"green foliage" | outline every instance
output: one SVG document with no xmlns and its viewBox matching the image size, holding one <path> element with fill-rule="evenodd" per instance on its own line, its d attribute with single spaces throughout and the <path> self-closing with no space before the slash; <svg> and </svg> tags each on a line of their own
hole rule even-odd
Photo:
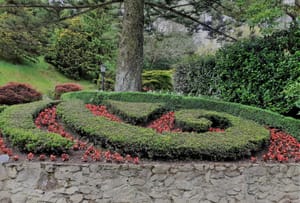
<svg viewBox="0 0 300 203">
<path fill-rule="evenodd" d="M 104 100 L 110 99 L 115 100 L 131 102 L 152 102 L 150 103 L 161 102 L 166 103 L 166 106 L 174 108 L 195 109 L 203 109 L 221 112 L 225 112 L 242 118 L 252 120 L 262 125 L 267 126 L 278 128 L 290 134 L 296 138 L 300 141 L 300 120 L 289 117 L 284 116 L 274 112 L 268 110 L 264 110 L 256 107 L 248 106 L 236 103 L 226 102 L 219 100 L 197 97 L 188 97 L 175 95 L 165 94 L 146 93 L 132 92 L 108 92 L 86 91 L 80 91 L 82 92 L 67 93 L 61 96 L 63 100 L 78 99 L 82 99 L 85 103 L 89 103 L 100 104 Z"/>
<path fill-rule="evenodd" d="M 237 20 L 241 22 L 245 22 L 253 28 L 255 27 L 259 27 L 261 32 L 266 33 L 271 33 L 279 30 L 283 27 L 288 27 L 292 24 L 297 24 L 297 20 L 299 23 L 300 11 L 300 7 L 295 2 L 291 1 L 285 1 L 267 0 L 263 1 L 257 0 L 235 0 L 237 1 L 224 0 L 223 2 L 227 9 L 225 12 L 227 16 L 231 16 Z M 282 19 L 286 21 L 287 17 L 291 19 L 293 23 L 286 22 L 282 22 Z"/>
<path fill-rule="evenodd" d="M 110 100 L 106 100 L 102 103 L 107 106 L 109 110 L 115 114 L 120 117 L 125 121 L 134 125 L 141 124 L 145 124 L 150 121 L 162 115 L 162 113 L 166 112 L 167 107 L 162 103 L 157 103 L 135 102 L 125 102 Z"/>
<path fill-rule="evenodd" d="M 7 136 L 13 145 L 17 147 L 22 151 L 40 153 L 59 153 L 64 151 L 68 149 L 72 146 L 72 142 L 64 138 L 57 134 L 53 133 L 49 133 L 36 128 L 33 119 L 37 116 L 39 112 L 55 103 L 47 101 L 40 101 L 27 104 L 16 105 L 8 107 L 0 114 L 0 128 L 2 131 L 3 135 Z"/>
<path fill-rule="evenodd" d="M 55 66 L 60 72 L 69 77 L 75 79 L 96 79 L 100 73 L 99 65 L 103 63 L 113 66 L 115 65 L 110 62 L 115 61 L 116 53 L 116 32 L 111 24 L 113 20 L 111 16 L 101 11 L 94 11 L 68 21 L 69 23 L 67 27 L 62 29 L 57 29 L 54 38 L 54 44 L 46 57 L 47 61 Z"/>
<path fill-rule="evenodd" d="M 42 54 L 47 43 L 48 36 L 48 32 L 45 25 L 40 26 L 40 19 L 44 14 L 40 9 L 22 8 L 9 8 L 5 10 L 1 10 L 0 15 L 0 59 L 15 63 L 23 63 L 27 61 L 36 61 L 37 57 Z"/>
<path fill-rule="evenodd" d="M 166 35 L 159 34 L 145 35 L 144 46 L 144 69 L 149 70 L 157 69 L 160 70 L 170 69 L 172 65 L 176 63 L 185 56 L 193 53 L 196 49 L 191 36 L 185 33 L 174 33 Z"/>
<path fill-rule="evenodd" d="M 216 73 L 215 66 L 215 58 L 212 56 L 199 56 L 195 55 L 190 57 L 175 65 L 174 83 L 174 87 L 175 91 L 183 94 L 198 95 L 213 95 L 218 94 L 214 88 L 216 83 L 217 83 L 218 77 Z"/>
<path fill-rule="evenodd" d="M 150 71 L 144 71 L 142 74 L 143 89 L 148 90 L 166 90 L 171 91 L 173 90 L 172 77 L 173 71 L 171 70 L 152 70 Z"/>
<path fill-rule="evenodd" d="M 185 131 L 189 131 L 204 132 L 208 131 L 210 127 L 219 128 L 224 129 L 232 125 L 228 119 L 222 113 L 210 111 L 200 110 L 191 109 L 187 110 L 180 110 L 175 112 L 175 116 L 176 118 L 175 122 L 177 126 L 178 126 Z"/>
<path fill-rule="evenodd" d="M 137 154 L 141 157 L 145 157 L 153 159 L 186 159 L 225 160 L 235 160 L 252 154 L 250 153 L 259 150 L 265 145 L 269 138 L 269 132 L 263 127 L 251 121 L 244 120 L 227 114 L 223 114 L 233 124 L 223 133 L 215 133 L 211 132 L 203 133 L 170 133 L 158 134 L 152 129 L 138 127 L 123 123 L 112 122 L 102 117 L 93 116 L 89 110 L 85 108 L 84 103 L 79 100 L 71 100 L 60 103 L 57 107 L 57 112 L 64 122 L 82 134 L 86 135 L 89 139 L 94 141 L 96 144 L 100 144 L 104 147 L 109 147 L 124 154 Z"/>
<path fill-rule="evenodd" d="M 288 83 L 295 81 L 300 76 L 299 65 L 299 53 L 295 52 L 300 49 L 299 39 L 300 39 L 300 29 L 292 29 L 288 31 L 282 31 L 263 38 L 254 38 L 245 40 L 226 46 L 216 53 L 216 66 L 220 79 L 216 88 L 221 91 L 221 97 L 228 101 L 236 102 L 268 109 L 281 113 L 287 113 L 293 106 L 296 101 L 294 97 L 288 97 L 285 93 L 284 89 Z"/>
</svg>

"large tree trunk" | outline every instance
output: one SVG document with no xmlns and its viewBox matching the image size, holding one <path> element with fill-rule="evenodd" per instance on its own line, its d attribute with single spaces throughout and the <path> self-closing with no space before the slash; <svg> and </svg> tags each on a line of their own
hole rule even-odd
<svg viewBox="0 0 300 203">
<path fill-rule="evenodd" d="M 116 78 L 115 91 L 141 91 L 142 81 L 141 76 L 142 72 L 143 60 L 143 39 L 144 17 L 144 0 L 124 0 L 124 13 L 122 33 L 119 48 L 118 65 L 117 69 Z"/>
</svg>

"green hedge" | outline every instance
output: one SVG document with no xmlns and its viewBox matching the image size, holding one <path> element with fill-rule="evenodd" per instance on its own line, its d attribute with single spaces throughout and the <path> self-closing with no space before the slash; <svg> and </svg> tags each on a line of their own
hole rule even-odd
<svg viewBox="0 0 300 203">
<path fill-rule="evenodd" d="M 145 124 L 151 120 L 155 119 L 161 115 L 165 112 L 167 108 L 166 108 L 164 103 L 157 103 L 135 102 L 123 102 L 112 100 L 106 100 L 102 103 L 107 106 L 110 111 L 120 117 L 126 122 L 130 123 L 134 125 Z"/>
<path fill-rule="evenodd" d="M 190 110 L 180 110 L 175 112 L 175 125 L 179 127 L 185 131 L 190 131 L 203 132 L 208 131 L 210 127 L 217 128 L 225 129 L 230 126 L 233 126 L 227 118 L 229 114 L 226 114 L 218 112 L 202 110 L 188 109 Z"/>
<path fill-rule="evenodd" d="M 134 92 L 109 92 L 87 91 L 80 91 L 82 92 L 67 93 L 62 96 L 62 99 L 66 100 L 71 99 L 80 99 L 87 103 L 93 103 L 97 104 L 104 100 L 110 99 L 122 101 L 141 102 L 164 102 L 170 108 L 178 108 L 180 107 L 188 109 L 191 108 L 197 108 L 216 111 L 228 113 L 246 119 L 252 120 L 257 122 L 262 125 L 266 125 L 271 127 L 275 127 L 283 130 L 292 135 L 300 141 L 300 120 L 289 117 L 286 117 L 268 110 L 264 110 L 259 108 L 253 107 L 235 103 L 226 102 L 219 100 L 197 97 L 187 97 L 175 95 L 165 94 L 146 93 Z"/>
<path fill-rule="evenodd" d="M 0 128 L 4 136 L 7 136 L 14 146 L 17 146 L 21 151 L 39 153 L 59 153 L 67 150 L 72 146 L 72 142 L 64 138 L 57 134 L 53 133 L 49 133 L 41 130 L 36 127 L 34 123 L 34 118 L 44 109 L 48 107 L 53 105 L 55 103 L 48 101 L 40 101 L 26 104 L 16 105 L 8 107 L 0 114 Z"/>
<path fill-rule="evenodd" d="M 135 126 L 123 123 L 113 122 L 103 117 L 93 116 L 91 112 L 86 108 L 82 100 L 71 100 L 60 103 L 57 107 L 57 113 L 68 126 L 73 128 L 81 134 L 86 136 L 96 144 L 102 144 L 102 146 L 111 148 L 123 154 L 131 154 L 154 159 L 182 159 L 227 160 L 236 160 L 251 155 L 252 152 L 260 150 L 269 141 L 269 134 L 268 130 L 252 121 L 248 121 L 228 114 L 224 114 L 233 125 L 227 129 L 224 133 L 217 133 L 211 132 L 201 133 L 168 133 L 158 134 L 152 129 Z"/>
</svg>

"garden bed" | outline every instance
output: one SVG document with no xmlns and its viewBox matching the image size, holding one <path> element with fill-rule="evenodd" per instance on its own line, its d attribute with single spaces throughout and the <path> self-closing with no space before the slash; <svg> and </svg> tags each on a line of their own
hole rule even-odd
<svg viewBox="0 0 300 203">
<path fill-rule="evenodd" d="M 296 162 L 300 161 L 300 145 L 296 139 L 279 129 L 273 128 L 268 129 L 252 121 L 237 117 L 223 112 L 199 109 L 190 109 L 181 104 L 172 106 L 165 100 L 161 101 L 157 98 L 149 102 L 141 101 L 137 102 L 129 101 L 129 97 L 123 101 L 110 98 L 107 93 L 106 97 L 93 103 L 102 103 L 101 105 L 87 104 L 79 100 L 69 100 L 61 102 L 44 101 L 21 105 L 17 105 L 5 108 L 0 115 L 0 123 L 4 140 L 7 144 L 19 158 L 34 161 L 58 161 L 91 162 L 140 163 L 139 157 L 146 162 L 156 160 L 189 162 L 190 161 L 249 161 L 256 162 L 263 161 Z M 69 144 L 53 148 L 53 141 L 46 136 L 50 135 L 57 143 L 57 139 Z M 56 110 L 62 121 L 57 119 Z M 267 149 L 268 141 L 270 144 Z M 19 154 L 24 152 L 28 154 Z M 139 124 L 137 126 L 131 124 Z"/>
</svg>

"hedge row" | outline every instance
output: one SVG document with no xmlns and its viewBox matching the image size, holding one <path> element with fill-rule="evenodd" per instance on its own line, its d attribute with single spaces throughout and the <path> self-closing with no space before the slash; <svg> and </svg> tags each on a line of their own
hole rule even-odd
<svg viewBox="0 0 300 203">
<path fill-rule="evenodd" d="M 279 114 L 271 111 L 249 106 L 244 105 L 236 103 L 224 102 L 224 101 L 198 97 L 186 97 L 177 95 L 163 94 L 148 93 L 130 92 L 123 93 L 117 92 L 108 92 L 86 91 L 69 93 L 63 95 L 62 99 L 66 100 L 71 99 L 80 99 L 87 103 L 101 103 L 101 101 L 109 99 L 124 101 L 139 102 L 164 102 L 168 107 L 177 108 L 193 109 L 194 108 L 210 110 L 224 112 L 246 119 L 252 120 L 257 122 L 262 125 L 266 125 L 271 127 L 275 127 L 285 131 L 292 135 L 300 141 L 300 120 L 289 117 L 286 117 Z"/>
<path fill-rule="evenodd" d="M 113 122 L 103 117 L 99 117 L 93 116 L 91 112 L 86 108 L 82 100 L 71 100 L 60 103 L 57 107 L 57 113 L 68 126 L 74 129 L 79 133 L 86 136 L 96 144 L 100 144 L 104 147 L 113 149 L 123 154 L 130 154 L 153 159 L 188 159 L 211 160 L 236 160 L 251 155 L 252 152 L 260 150 L 269 141 L 269 131 L 254 122 L 241 119 L 228 114 L 222 114 L 232 123 L 232 127 L 230 127 L 223 133 L 208 132 L 204 133 L 168 133 L 158 134 L 152 129 L 135 126 L 124 123 Z"/>
<path fill-rule="evenodd" d="M 53 102 L 47 101 L 40 101 L 26 104 L 16 105 L 8 107 L 0 114 L 0 128 L 2 131 L 3 135 L 8 137 L 14 146 L 16 146 L 22 151 L 28 152 L 43 153 L 60 153 L 67 150 L 72 146 L 72 142 L 64 138 L 57 134 L 53 133 L 49 133 L 41 130 L 36 127 L 34 123 L 34 118 L 44 109 L 54 104 Z"/>
<path fill-rule="evenodd" d="M 218 112 L 202 110 L 188 109 L 190 110 L 180 110 L 175 112 L 175 124 L 184 131 L 189 131 L 204 132 L 208 131 L 210 127 L 216 128 L 225 129 L 232 125 L 228 119 L 226 118 L 225 114 Z"/>
<path fill-rule="evenodd" d="M 155 119 L 163 114 L 167 109 L 164 103 L 157 103 L 135 102 L 123 102 L 112 100 L 105 100 L 103 103 L 109 110 L 111 112 L 122 118 L 124 121 L 134 125 L 145 124 L 154 119 Z"/>
</svg>

